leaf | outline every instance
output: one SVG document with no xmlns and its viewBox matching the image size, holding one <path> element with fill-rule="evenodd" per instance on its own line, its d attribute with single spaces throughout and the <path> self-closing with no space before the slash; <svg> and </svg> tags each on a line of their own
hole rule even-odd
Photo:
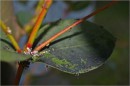
<svg viewBox="0 0 130 86">
<path fill-rule="evenodd" d="M 30 56 L 23 54 L 18 54 L 17 52 L 13 52 L 8 50 L 0 49 L 1 55 L 0 53 L 1 56 L 0 61 L 12 62 L 13 61 L 21 61 L 26 60 L 30 58 Z"/>
<path fill-rule="evenodd" d="M 37 58 L 37 61 L 43 62 L 51 66 L 60 70 L 68 73 L 75 74 L 84 73 L 92 70 L 97 68 L 103 64 L 108 58 L 111 54 L 114 48 L 116 39 L 107 31 L 101 26 L 94 24 L 86 21 L 81 24 L 75 27 L 69 31 L 65 33 L 54 41 L 40 53 L 38 54 L 41 55 L 39 58 L 35 57 L 34 56 L 35 60 Z M 62 20 L 58 22 L 57 21 L 56 25 L 52 25 L 52 27 L 50 28 L 41 28 L 41 30 L 40 31 L 48 29 L 48 30 L 44 36 L 41 41 L 49 39 L 50 37 L 61 30 L 67 26 L 71 25 L 75 20 Z M 41 43 L 40 41 L 39 45 Z M 40 33 L 42 33 L 41 31 Z"/>
<path fill-rule="evenodd" d="M 1 44 L 0 49 L 4 49 L 5 47 L 9 49 L 10 51 L 14 51 L 15 50 L 13 46 L 10 42 L 7 36 L 2 30 L 0 27 L 0 46 Z"/>
<path fill-rule="evenodd" d="M 0 46 L 1 44 L 0 49 L 0 61 L 12 62 L 13 61 L 22 61 L 30 58 L 31 56 L 30 55 L 20 54 L 15 51 L 14 52 L 14 47 L 11 45 L 12 44 L 7 41 L 3 39 L 0 39 Z"/>
</svg>

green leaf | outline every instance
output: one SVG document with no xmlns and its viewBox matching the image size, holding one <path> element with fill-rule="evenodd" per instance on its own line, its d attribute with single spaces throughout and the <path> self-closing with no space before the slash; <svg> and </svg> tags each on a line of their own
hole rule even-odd
<svg viewBox="0 0 130 86">
<path fill-rule="evenodd" d="M 1 26 L 0 28 L 0 38 L 2 38 L 8 40 L 8 39 L 5 33 L 2 31 Z"/>
<path fill-rule="evenodd" d="M 14 51 L 14 49 L 12 45 L 10 45 L 12 44 L 7 41 L 3 39 L 0 39 L 0 61 L 12 62 L 13 61 L 22 61 L 30 58 L 31 56 L 30 55 L 20 54 Z"/>
<path fill-rule="evenodd" d="M 84 73 L 92 70 L 97 68 L 103 64 L 108 58 L 111 54 L 114 48 L 116 39 L 112 35 L 112 34 L 107 31 L 101 26 L 86 21 L 81 24 L 75 27 L 69 31 L 65 33 L 54 41 L 40 53 L 38 54 L 41 55 L 37 60 L 36 58 L 38 57 L 33 57 L 38 61 L 43 62 L 51 66 L 60 70 L 68 73 L 75 74 Z M 41 41 L 49 39 L 52 36 L 56 33 L 60 31 L 64 28 L 72 24 L 76 20 L 63 20 L 56 22 L 54 25 L 54 22 L 51 28 L 47 27 L 45 29 L 45 25 L 43 28 L 42 27 L 39 34 L 41 33 L 42 35 L 42 31 L 46 31 L 46 33 L 42 39 Z M 39 45 L 41 43 L 40 41 Z M 50 25 L 51 27 L 51 24 Z M 45 30 L 42 30 L 43 29 Z"/>
<path fill-rule="evenodd" d="M 13 61 L 21 61 L 29 59 L 31 57 L 28 55 L 22 54 L 16 53 L 18 52 L 13 52 L 8 50 L 0 49 L 0 57 L 1 55 L 0 61 L 12 62 Z"/>
<path fill-rule="evenodd" d="M 15 50 L 13 46 L 10 42 L 7 36 L 2 30 L 0 27 L 0 49 L 4 49 L 5 47 L 9 49 L 10 51 L 14 51 Z"/>
</svg>

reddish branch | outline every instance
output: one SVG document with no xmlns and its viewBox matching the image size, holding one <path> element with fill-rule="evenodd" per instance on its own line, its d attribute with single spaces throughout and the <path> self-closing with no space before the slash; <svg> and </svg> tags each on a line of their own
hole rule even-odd
<svg viewBox="0 0 130 86">
<path fill-rule="evenodd" d="M 23 71 L 24 70 L 24 66 L 23 68 L 22 64 L 19 64 L 19 66 L 17 70 L 17 73 L 15 79 L 14 85 L 18 85 Z"/>
<path fill-rule="evenodd" d="M 31 48 L 32 46 L 34 41 L 40 26 L 42 23 L 43 19 L 44 19 L 47 12 L 52 3 L 52 0 L 45 0 L 42 10 L 38 17 L 34 26 L 32 30 L 27 43 L 25 49 L 28 48 L 26 47 Z M 26 51 L 27 50 L 25 50 L 25 51 Z"/>
<path fill-rule="evenodd" d="M 20 62 L 19 65 L 18 70 L 17 68 L 17 73 L 15 79 L 14 85 L 19 85 L 20 80 L 23 72 L 26 67 L 29 67 L 30 62 L 26 61 L 22 61 L 24 62 Z"/>
</svg>

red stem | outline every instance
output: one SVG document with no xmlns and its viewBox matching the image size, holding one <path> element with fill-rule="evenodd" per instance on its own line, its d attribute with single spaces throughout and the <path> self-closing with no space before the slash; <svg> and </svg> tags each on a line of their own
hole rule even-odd
<svg viewBox="0 0 130 86">
<path fill-rule="evenodd" d="M 14 85 L 17 85 L 15 86 L 19 85 L 20 79 L 22 75 L 23 69 L 24 71 L 24 66 L 20 63 L 18 68 L 15 80 Z"/>
<path fill-rule="evenodd" d="M 23 72 L 26 66 L 27 67 L 28 67 L 30 63 L 28 60 L 27 61 L 23 61 L 19 63 L 19 67 L 18 67 L 16 76 L 15 80 L 14 85 L 18 86 Z"/>
</svg>

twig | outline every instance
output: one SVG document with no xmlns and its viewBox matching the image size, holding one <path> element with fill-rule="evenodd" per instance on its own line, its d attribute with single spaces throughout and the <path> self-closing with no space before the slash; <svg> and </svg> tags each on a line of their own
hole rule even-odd
<svg viewBox="0 0 130 86">
<path fill-rule="evenodd" d="M 0 25 L 1 29 L 5 32 L 7 36 L 10 40 L 13 45 L 18 53 L 21 53 L 22 52 L 18 44 L 12 34 L 12 32 L 10 28 L 5 25 L 2 21 L 1 19 L 0 21 Z"/>
<path fill-rule="evenodd" d="M 28 34 L 30 32 L 38 17 L 38 13 L 39 15 L 40 13 L 42 9 L 43 8 L 41 8 L 45 1 L 43 0 L 39 0 L 38 4 L 35 11 L 34 17 L 31 19 L 29 23 L 27 23 L 24 27 L 25 30 Z"/>
<path fill-rule="evenodd" d="M 19 67 L 18 67 L 15 79 L 14 85 L 19 85 L 20 80 L 22 73 L 24 69 L 25 68 L 21 65 L 23 64 L 19 64 Z"/>
<path fill-rule="evenodd" d="M 29 48 L 31 48 L 33 43 L 38 31 L 43 19 L 44 19 L 45 15 L 46 15 L 47 11 L 52 3 L 52 0 L 45 0 L 45 2 L 43 6 L 42 10 L 39 16 L 38 17 L 38 18 L 33 28 L 27 43 L 25 49 L 28 47 Z"/>
<path fill-rule="evenodd" d="M 108 8 L 114 4 L 115 4 L 116 1 L 113 1 L 111 2 L 99 9 L 95 11 L 83 18 L 77 21 L 71 25 L 66 28 L 63 29 L 63 30 L 56 34 L 46 41 L 42 43 L 33 50 L 35 51 L 39 51 L 47 45 L 49 44 L 54 40 L 61 35 L 74 27 L 87 19 L 91 17 L 104 10 Z"/>
<path fill-rule="evenodd" d="M 30 62 L 28 61 L 23 61 L 19 63 L 19 68 L 18 66 L 17 73 L 15 79 L 14 85 L 19 85 L 20 80 L 23 72 L 25 68 L 29 66 Z"/>
</svg>

